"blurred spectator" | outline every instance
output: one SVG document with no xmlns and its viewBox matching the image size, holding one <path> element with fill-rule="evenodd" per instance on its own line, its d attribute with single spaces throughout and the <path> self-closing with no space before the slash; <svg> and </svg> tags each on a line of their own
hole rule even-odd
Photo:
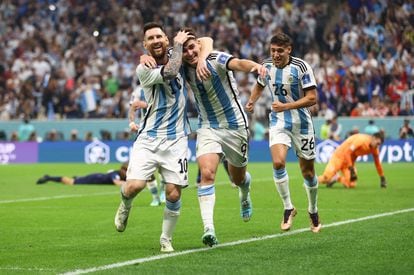
<svg viewBox="0 0 414 275">
<path fill-rule="evenodd" d="M 373 120 L 369 120 L 368 124 L 364 129 L 364 133 L 372 135 L 379 132 L 380 130 L 380 129 L 376 124 L 375 126 L 375 121 Z"/>
<path fill-rule="evenodd" d="M 327 119 L 324 124 L 321 125 L 320 132 L 320 139 L 325 140 L 329 138 L 330 127 L 331 121 L 330 119 Z"/>
<path fill-rule="evenodd" d="M 15 142 L 19 141 L 19 137 L 17 132 L 15 131 L 14 130 L 11 134 L 10 139 L 10 141 Z"/>
<path fill-rule="evenodd" d="M 80 141 L 79 137 L 78 136 L 78 130 L 74 129 L 72 129 L 70 135 L 70 141 Z"/>
<path fill-rule="evenodd" d="M 35 130 L 35 129 L 34 125 L 31 124 L 28 117 L 24 117 L 26 118 L 23 118 L 23 123 L 19 126 L 18 131 L 18 140 L 21 141 L 28 141 L 30 136 Z"/>
<path fill-rule="evenodd" d="M 335 116 L 336 117 L 332 118 L 331 123 L 329 127 L 329 139 L 336 140 L 336 141 L 341 140 L 342 125 L 337 121 L 337 117 Z"/>
<path fill-rule="evenodd" d="M 163 21 L 170 36 L 183 26 L 191 26 L 201 35 L 211 36 L 214 40 L 215 48 L 230 52 L 237 57 L 249 57 L 260 63 L 270 55 L 265 50 L 268 36 L 282 30 L 292 37 L 297 46 L 293 54 L 310 62 L 317 79 L 321 106 L 324 102 L 337 115 L 356 115 L 356 103 L 367 104 L 360 116 L 382 116 L 386 109 L 381 102 L 391 109 L 386 115 L 396 115 L 395 107 L 389 103 L 397 102 L 401 104 L 400 109 L 405 109 L 405 101 L 409 101 L 412 110 L 413 93 L 406 93 L 414 88 L 413 26 L 413 4 L 409 1 L 321 1 L 291 1 L 283 0 L 241 1 L 237 0 L 221 1 L 210 0 L 200 1 L 177 0 L 173 1 L 52 1 L 57 8 L 52 11 L 48 8 L 50 1 L 0 1 L 0 120 L 16 119 L 26 114 L 32 119 L 98 118 L 109 117 L 125 118 L 126 113 L 122 106 L 128 106 L 129 97 L 124 95 L 128 89 L 134 89 L 134 72 L 140 57 L 144 52 L 143 44 L 136 34 L 142 31 L 144 21 Z M 245 98 L 254 82 L 248 77 L 240 98 Z M 375 107 L 371 105 L 372 96 L 378 96 L 380 103 Z M 264 103 L 256 111 L 263 114 L 266 108 Z M 319 105 L 320 116 L 326 119 L 324 109 Z M 96 29 L 96 33 L 92 36 L 91 29 Z M 376 112 L 378 105 L 383 112 Z"/>
<path fill-rule="evenodd" d="M 412 116 L 414 115 L 414 111 L 409 102 L 407 101 L 406 100 L 404 109 L 401 109 L 399 113 L 399 116 Z"/>
<path fill-rule="evenodd" d="M 360 133 L 359 128 L 356 126 L 355 125 L 352 129 L 352 130 L 347 133 L 345 138 L 347 138 L 355 134 L 356 134 Z"/>
<path fill-rule="evenodd" d="M 408 137 L 414 138 L 414 132 L 412 128 L 411 128 L 409 124 L 411 120 L 405 119 L 402 127 L 400 128 L 399 133 L 400 139 L 405 139 L 410 138 Z"/>
<path fill-rule="evenodd" d="M 90 142 L 92 142 L 94 139 L 93 133 L 90 131 L 89 131 L 85 133 L 85 137 L 84 140 Z"/>
</svg>

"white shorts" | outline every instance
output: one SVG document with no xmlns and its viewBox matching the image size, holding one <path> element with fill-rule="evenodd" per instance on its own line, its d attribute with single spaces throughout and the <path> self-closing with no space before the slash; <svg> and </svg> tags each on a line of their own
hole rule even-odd
<svg viewBox="0 0 414 275">
<path fill-rule="evenodd" d="M 244 129 L 238 130 L 221 129 L 203 128 L 199 128 L 197 132 L 196 157 L 206 154 L 211 153 L 223 154 L 226 158 L 229 163 L 236 167 L 245 167 L 248 162 L 249 138 L 248 130 Z"/>
<path fill-rule="evenodd" d="M 310 160 L 315 159 L 316 155 L 315 137 L 313 132 L 306 134 L 294 133 L 281 127 L 275 127 L 269 128 L 269 147 L 276 144 L 286 144 L 290 149 L 292 141 L 297 156 L 303 159 Z"/>
<path fill-rule="evenodd" d="M 131 152 L 127 174 L 127 180 L 133 179 L 142 180 L 148 180 L 158 168 L 159 173 L 166 183 L 172 183 L 177 185 L 186 186 L 188 185 L 188 162 L 187 158 L 188 152 L 188 138 L 186 136 L 175 140 L 168 140 L 164 138 L 154 138 L 138 137 L 134 144 Z"/>
</svg>

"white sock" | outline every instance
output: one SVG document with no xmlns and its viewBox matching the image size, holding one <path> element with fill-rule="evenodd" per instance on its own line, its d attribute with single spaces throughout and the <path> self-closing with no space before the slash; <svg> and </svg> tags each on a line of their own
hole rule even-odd
<svg viewBox="0 0 414 275">
<path fill-rule="evenodd" d="M 165 238 L 169 240 L 172 240 L 172 235 L 176 226 L 177 221 L 180 214 L 181 200 L 175 201 L 177 202 L 172 203 L 167 200 L 166 205 L 164 209 L 164 213 L 162 227 L 162 231 L 161 238 Z"/>
<path fill-rule="evenodd" d="M 316 175 L 314 178 L 311 183 L 305 179 L 304 186 L 307 194 L 308 200 L 308 212 L 313 214 L 318 212 L 317 205 L 317 199 L 318 183 Z"/>
<path fill-rule="evenodd" d="M 240 186 L 239 187 L 239 196 L 241 201 L 246 201 L 249 195 L 250 190 L 251 176 L 248 172 L 246 172 L 245 179 L 244 183 Z"/>
<path fill-rule="evenodd" d="M 282 200 L 284 207 L 284 209 L 293 209 L 294 207 L 291 201 L 289 186 L 289 177 L 285 168 L 281 168 L 283 169 L 274 169 L 274 182 L 277 190 Z"/>
<path fill-rule="evenodd" d="M 214 224 L 213 220 L 215 201 L 215 187 L 213 183 L 212 185 L 204 186 L 200 186 L 198 189 L 198 196 L 201 214 L 202 219 L 204 227 L 204 230 L 210 229 L 214 230 Z"/>
<path fill-rule="evenodd" d="M 155 178 L 153 181 L 147 181 L 147 187 L 151 193 L 153 198 L 153 200 L 159 200 L 158 192 L 157 181 Z"/>
<path fill-rule="evenodd" d="M 121 187 L 121 197 L 122 201 L 127 208 L 131 208 L 132 204 L 132 202 L 134 198 L 136 195 L 133 196 L 129 198 L 125 196 L 124 190 L 125 186 L 125 185 L 124 183 Z"/>
</svg>

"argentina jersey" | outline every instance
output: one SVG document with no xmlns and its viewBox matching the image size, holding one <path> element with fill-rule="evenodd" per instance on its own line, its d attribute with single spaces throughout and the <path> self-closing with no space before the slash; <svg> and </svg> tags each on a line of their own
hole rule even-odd
<svg viewBox="0 0 414 275">
<path fill-rule="evenodd" d="M 191 132 L 187 115 L 187 92 L 182 75 L 183 73 L 183 67 L 180 68 L 180 73 L 172 80 L 164 80 L 162 73 L 162 65 L 155 69 L 150 69 L 140 64 L 136 70 L 137 75 L 144 93 L 145 100 L 148 106 L 143 118 L 141 120 L 138 136 L 143 136 L 155 138 L 166 138 L 170 140 L 179 138 L 187 135 Z"/>
<path fill-rule="evenodd" d="M 233 56 L 223 52 L 214 51 L 207 57 L 207 66 L 211 73 L 211 77 L 205 81 L 197 80 L 195 67 L 185 66 L 185 77 L 193 92 L 196 103 L 196 107 L 198 112 L 198 128 L 212 128 L 216 129 L 220 128 L 229 129 L 248 129 L 248 123 L 247 117 L 242 107 L 240 100 L 236 82 L 232 71 L 228 69 L 227 65 Z"/>
<path fill-rule="evenodd" d="M 310 65 L 303 60 L 295 57 L 290 57 L 289 63 L 284 68 L 280 69 L 274 66 L 271 59 L 265 60 L 264 65 L 269 72 L 268 78 L 264 80 L 259 77 L 258 79 L 258 83 L 271 93 L 272 102 L 277 100 L 283 103 L 293 102 L 298 100 L 305 96 L 305 91 L 312 88 L 316 88 L 316 83 L 314 75 Z M 308 108 L 300 108 L 298 109 L 293 109 L 280 112 L 271 111 L 269 115 L 269 127 L 282 127 L 293 132 L 303 134 L 313 133 L 314 131 L 311 114 Z"/>
</svg>

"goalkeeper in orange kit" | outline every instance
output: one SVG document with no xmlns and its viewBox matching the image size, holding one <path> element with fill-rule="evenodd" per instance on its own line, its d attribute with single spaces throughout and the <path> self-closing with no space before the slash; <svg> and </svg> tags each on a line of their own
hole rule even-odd
<svg viewBox="0 0 414 275">
<path fill-rule="evenodd" d="M 379 147 L 384 141 L 384 132 L 379 132 L 372 135 L 362 134 L 355 134 L 346 139 L 334 152 L 325 169 L 323 175 L 319 176 L 318 179 L 319 183 L 326 184 L 329 188 L 337 181 L 341 183 L 348 188 L 354 188 L 356 184 L 357 178 L 355 162 L 358 157 L 363 155 L 372 154 L 377 171 L 380 177 L 380 185 L 382 188 L 386 188 L 387 184 L 379 157 Z M 342 171 L 342 175 L 339 175 L 338 171 Z"/>
</svg>

